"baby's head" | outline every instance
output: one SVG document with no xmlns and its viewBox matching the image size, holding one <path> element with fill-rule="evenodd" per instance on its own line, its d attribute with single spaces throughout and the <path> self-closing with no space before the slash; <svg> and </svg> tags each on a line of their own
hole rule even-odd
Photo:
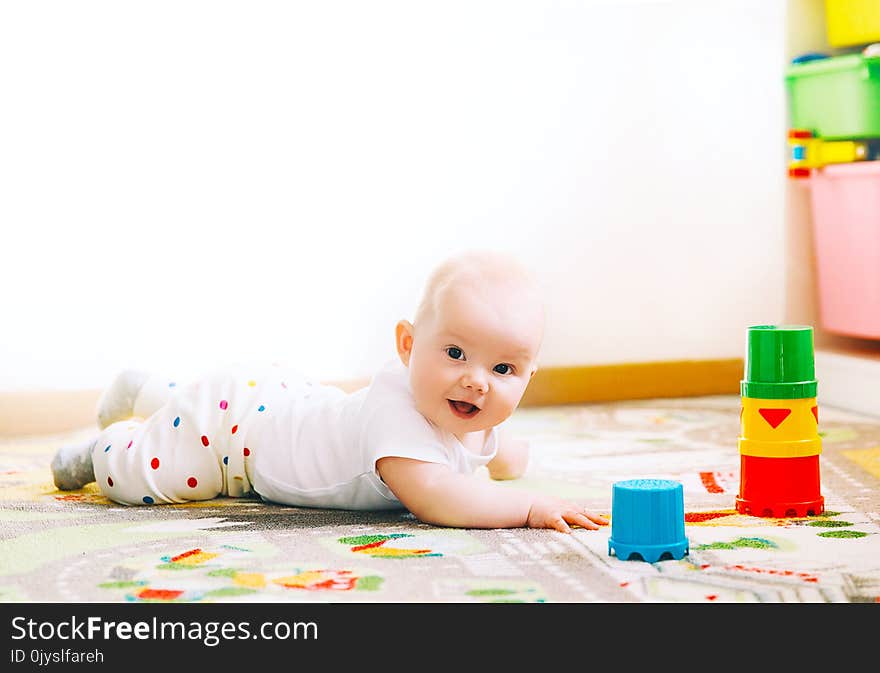
<svg viewBox="0 0 880 673">
<path fill-rule="evenodd" d="M 492 252 L 470 252 L 450 258 L 435 269 L 428 280 L 413 323 L 403 320 L 396 325 L 396 343 L 399 356 L 407 367 L 417 409 L 432 423 L 460 438 L 467 433 L 488 429 L 507 419 L 518 405 L 528 383 L 535 371 L 544 328 L 544 310 L 537 285 L 525 268 L 507 256 Z"/>
</svg>

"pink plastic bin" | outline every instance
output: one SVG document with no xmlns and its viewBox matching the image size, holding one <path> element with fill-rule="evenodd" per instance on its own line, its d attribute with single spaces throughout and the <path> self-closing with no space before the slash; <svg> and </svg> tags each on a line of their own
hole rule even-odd
<svg viewBox="0 0 880 673">
<path fill-rule="evenodd" d="M 810 180 L 818 287 L 820 321 L 826 330 L 837 334 L 866 338 L 880 338 L 880 160 L 831 165 L 814 172 Z"/>
</svg>

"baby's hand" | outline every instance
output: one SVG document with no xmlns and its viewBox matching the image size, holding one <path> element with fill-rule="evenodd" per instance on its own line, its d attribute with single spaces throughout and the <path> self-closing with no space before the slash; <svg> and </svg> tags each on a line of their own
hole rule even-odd
<svg viewBox="0 0 880 673">
<path fill-rule="evenodd" d="M 568 524 L 572 524 L 588 529 L 596 530 L 601 525 L 608 525 L 608 520 L 601 516 L 573 503 L 549 496 L 536 496 L 530 508 L 527 520 L 528 527 L 537 528 L 552 528 L 564 533 L 570 533 L 571 529 Z"/>
</svg>

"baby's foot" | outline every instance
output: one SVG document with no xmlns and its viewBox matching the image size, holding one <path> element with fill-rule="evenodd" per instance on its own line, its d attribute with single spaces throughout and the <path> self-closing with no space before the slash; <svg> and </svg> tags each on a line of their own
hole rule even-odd
<svg viewBox="0 0 880 673">
<path fill-rule="evenodd" d="M 51 468 L 55 485 L 59 490 L 76 490 L 91 482 L 95 481 L 92 459 L 92 449 L 98 439 L 96 438 L 78 444 L 70 445 L 60 448 L 51 462 Z"/>
<path fill-rule="evenodd" d="M 126 420 L 134 416 L 134 408 L 137 397 L 149 377 L 147 372 L 130 369 L 119 373 L 102 395 L 98 403 L 97 415 L 99 428 L 103 429 L 115 422 Z"/>
</svg>

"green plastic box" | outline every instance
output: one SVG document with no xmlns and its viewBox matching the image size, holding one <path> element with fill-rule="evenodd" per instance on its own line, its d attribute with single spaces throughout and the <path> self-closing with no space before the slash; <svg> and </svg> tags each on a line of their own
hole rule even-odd
<svg viewBox="0 0 880 673">
<path fill-rule="evenodd" d="M 791 65 L 786 72 L 786 84 L 789 101 L 790 128 L 810 130 L 817 137 L 831 139 L 846 139 L 880 137 L 880 56 L 866 57 L 859 52 Z"/>
</svg>

